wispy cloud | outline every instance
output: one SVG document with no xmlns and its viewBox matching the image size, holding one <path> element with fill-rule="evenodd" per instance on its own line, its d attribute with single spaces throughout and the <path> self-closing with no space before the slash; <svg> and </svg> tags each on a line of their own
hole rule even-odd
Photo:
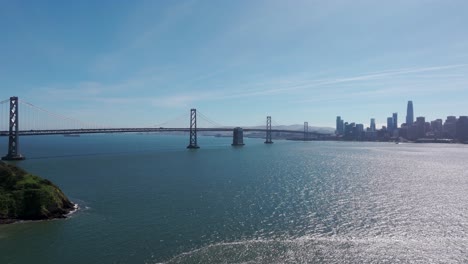
<svg viewBox="0 0 468 264">
<path fill-rule="evenodd" d="M 151 52 L 155 52 L 160 41 L 163 37 L 173 26 L 179 22 L 190 13 L 195 3 L 193 0 L 170 5 L 156 17 L 154 13 L 159 10 L 156 2 L 150 1 L 137 5 L 135 9 L 128 17 L 124 18 L 120 31 L 116 33 L 120 43 L 119 47 L 98 56 L 90 65 L 90 71 L 94 73 L 112 72 L 125 66 L 129 59 L 133 57 L 135 53 L 141 53 L 141 50 L 151 47 Z"/>
<path fill-rule="evenodd" d="M 269 95 L 286 94 L 302 90 L 315 89 L 319 89 L 330 90 L 330 86 L 354 83 L 364 83 L 368 81 L 382 81 L 397 77 L 405 76 L 417 73 L 432 73 L 452 69 L 463 68 L 467 68 L 468 64 L 456 64 L 454 65 L 448 65 L 428 67 L 406 68 L 388 70 L 377 72 L 373 72 L 360 75 L 337 78 L 326 78 L 307 80 L 299 80 L 293 78 L 281 81 L 289 84 L 285 86 L 279 87 L 278 86 L 277 80 L 266 82 L 261 86 L 266 86 L 267 83 L 270 87 L 278 87 L 276 88 L 262 89 L 258 89 L 258 87 L 246 85 L 245 87 L 234 89 L 220 89 L 210 93 L 204 93 L 204 96 L 196 96 L 190 97 L 184 96 L 186 102 L 201 100 L 217 100 Z M 384 90 L 393 91 L 390 87 Z M 241 90 L 238 92 L 233 92 L 233 90 Z M 455 77 L 460 77 L 460 75 L 455 75 Z"/>
<path fill-rule="evenodd" d="M 301 96 L 304 98 L 294 101 L 298 103 L 324 102 L 332 100 L 345 100 L 350 98 L 369 97 L 381 97 L 410 91 L 414 93 L 440 90 L 440 87 L 429 87 L 427 82 L 433 82 L 433 79 L 426 79 L 426 77 L 434 75 L 439 77 L 439 82 L 444 82 L 452 78 L 457 79 L 451 81 L 451 87 L 444 87 L 445 90 L 458 91 L 465 88 L 468 83 L 468 79 L 464 78 L 459 74 L 451 73 L 444 75 L 446 70 L 463 69 L 468 68 L 468 64 L 456 64 L 439 66 L 393 69 L 337 78 L 326 78 L 308 79 L 303 75 L 259 80 L 251 83 L 247 83 L 234 87 L 212 87 L 208 90 L 197 89 L 197 84 L 192 91 L 186 91 L 179 93 L 168 90 L 143 97 L 138 91 L 146 90 L 150 87 L 167 86 L 163 79 L 160 84 L 158 78 L 151 75 L 127 80 L 121 82 L 108 84 L 99 82 L 80 82 L 70 87 L 56 86 L 44 87 L 34 90 L 35 97 L 40 96 L 48 100 L 77 101 L 97 102 L 107 104 L 146 105 L 162 108 L 186 108 L 204 102 L 229 100 L 234 99 L 297 94 L 307 95 L 311 93 L 320 93 L 320 96 L 313 99 L 306 99 L 310 96 Z M 355 89 L 356 86 L 368 86 L 373 87 L 368 89 Z M 390 84 L 396 79 L 400 80 L 398 84 Z M 200 76 L 201 82 L 205 76 Z M 135 91 L 132 95 L 129 91 Z"/>
</svg>

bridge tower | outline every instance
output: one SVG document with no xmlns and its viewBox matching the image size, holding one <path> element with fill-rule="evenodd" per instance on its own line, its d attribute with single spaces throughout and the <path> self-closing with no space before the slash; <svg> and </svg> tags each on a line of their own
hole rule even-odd
<svg viewBox="0 0 468 264">
<path fill-rule="evenodd" d="M 190 122 L 190 128 L 189 137 L 190 135 L 189 141 L 189 145 L 186 147 L 189 149 L 198 149 L 199 147 L 197 144 L 197 126 L 196 113 L 196 109 L 191 109 Z"/>
<path fill-rule="evenodd" d="M 244 145 L 243 140 L 243 129 L 240 127 L 235 127 L 233 130 L 233 143 L 230 145 L 235 146 L 242 146 Z"/>
<path fill-rule="evenodd" d="M 307 141 L 308 139 L 308 122 L 304 122 L 304 141 Z"/>
<path fill-rule="evenodd" d="M 18 153 L 19 145 L 18 146 L 19 140 L 19 119 L 18 108 L 19 110 L 18 103 L 19 105 L 18 97 L 10 97 L 10 101 L 9 122 L 9 139 L 8 152 L 6 156 L 2 157 L 2 160 L 22 160 L 26 158 Z"/>
<path fill-rule="evenodd" d="M 272 143 L 271 128 L 271 116 L 267 116 L 266 129 L 266 141 L 263 143 L 268 144 L 272 144 L 273 142 Z"/>
</svg>

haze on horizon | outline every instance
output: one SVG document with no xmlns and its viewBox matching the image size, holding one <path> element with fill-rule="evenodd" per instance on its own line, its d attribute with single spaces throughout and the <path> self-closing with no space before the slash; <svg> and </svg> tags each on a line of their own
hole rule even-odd
<svg viewBox="0 0 468 264">
<path fill-rule="evenodd" d="M 161 123 L 185 114 L 188 123 L 189 108 L 196 108 L 220 124 L 250 126 L 264 124 L 266 115 L 271 115 L 276 124 L 299 124 L 307 120 L 310 126 L 334 126 L 337 115 L 348 121 L 367 124 L 372 116 L 381 125 L 394 111 L 399 113 L 400 121 L 404 120 L 407 100 L 414 101 L 415 116 L 426 116 L 426 120 L 468 114 L 468 15 L 468 2 L 460 0 L 450 1 L 247 1 L 28 1 L 14 1 L 0 0 L 0 60 L 1 100 L 16 96 L 56 113 L 95 123 L 104 121 L 110 125 L 143 126 Z"/>
</svg>

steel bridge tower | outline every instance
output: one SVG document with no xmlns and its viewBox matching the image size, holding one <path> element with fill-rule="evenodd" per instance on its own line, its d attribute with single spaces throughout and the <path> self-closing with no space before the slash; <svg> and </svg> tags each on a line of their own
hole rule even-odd
<svg viewBox="0 0 468 264">
<path fill-rule="evenodd" d="M 189 141 L 189 145 L 186 147 L 189 149 L 198 149 L 199 147 L 197 144 L 197 126 L 196 113 L 196 109 L 191 109 L 190 122 L 190 128 L 189 137 L 190 135 Z"/>
<path fill-rule="evenodd" d="M 266 129 L 266 141 L 263 143 L 268 144 L 272 144 L 273 142 L 272 143 L 271 129 L 272 131 L 271 124 L 271 116 L 267 116 Z"/>
<path fill-rule="evenodd" d="M 308 139 L 308 122 L 304 122 L 304 141 L 307 141 Z"/>
<path fill-rule="evenodd" d="M 4 160 L 22 160 L 26 158 L 18 153 L 19 145 L 19 115 L 18 110 L 19 108 L 18 103 L 19 105 L 18 97 L 10 97 L 10 101 L 9 122 L 9 139 L 8 152 L 6 156 L 1 158 Z"/>
</svg>

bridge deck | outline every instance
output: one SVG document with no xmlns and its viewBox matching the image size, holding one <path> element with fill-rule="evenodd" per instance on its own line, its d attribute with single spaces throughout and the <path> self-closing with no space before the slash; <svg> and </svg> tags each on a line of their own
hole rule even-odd
<svg viewBox="0 0 468 264">
<path fill-rule="evenodd" d="M 23 130 L 18 132 L 20 136 L 52 135 L 75 134 L 87 134 L 110 133 L 137 133 L 160 132 L 188 132 L 191 130 L 188 128 L 99 128 L 97 129 L 65 129 L 43 130 Z M 232 132 L 234 128 L 197 128 L 197 132 Z M 285 133 L 304 134 L 304 131 L 298 130 L 289 130 L 273 129 L 270 131 L 280 133 Z M 266 129 L 248 128 L 242 130 L 245 132 L 266 132 Z M 310 132 L 306 132 L 310 135 L 324 136 L 330 134 L 321 133 L 312 131 Z M 8 131 L 0 131 L 0 136 L 8 136 Z"/>
</svg>

